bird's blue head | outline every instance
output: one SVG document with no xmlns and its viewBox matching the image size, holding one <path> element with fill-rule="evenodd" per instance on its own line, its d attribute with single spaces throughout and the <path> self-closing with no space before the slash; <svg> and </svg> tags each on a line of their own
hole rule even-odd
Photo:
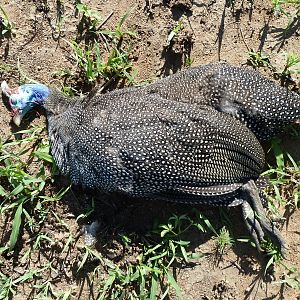
<svg viewBox="0 0 300 300">
<path fill-rule="evenodd" d="M 36 105 L 43 105 L 45 100 L 49 96 L 50 92 L 47 86 L 40 84 L 25 84 L 15 88 L 10 88 L 4 80 L 1 85 L 2 92 L 9 98 L 9 102 L 13 112 L 13 119 L 14 123 L 18 126 L 20 125 L 22 119 L 26 113 Z"/>
</svg>

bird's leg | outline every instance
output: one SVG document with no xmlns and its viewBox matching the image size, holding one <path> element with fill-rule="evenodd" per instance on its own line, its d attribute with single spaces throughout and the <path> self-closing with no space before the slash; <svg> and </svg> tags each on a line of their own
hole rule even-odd
<svg viewBox="0 0 300 300">
<path fill-rule="evenodd" d="M 280 250 L 283 255 L 286 251 L 285 243 L 278 229 L 274 227 L 270 221 L 266 216 L 260 198 L 258 189 L 255 184 L 253 180 L 248 181 L 241 189 L 243 194 L 243 199 L 245 199 L 242 204 L 243 217 L 246 223 L 248 229 L 253 237 L 258 249 L 261 250 L 261 248 L 259 244 L 263 239 L 265 235 L 269 236 L 274 243 L 279 246 Z"/>
<path fill-rule="evenodd" d="M 92 246 L 96 244 L 97 240 L 97 235 L 100 225 L 98 221 L 97 220 L 88 225 L 84 225 L 84 233 L 85 245 L 90 246 Z"/>
<path fill-rule="evenodd" d="M 258 221 L 255 217 L 255 213 L 248 202 L 247 201 L 243 201 L 242 206 L 242 211 L 244 220 L 248 230 L 255 243 L 257 248 L 259 251 L 263 251 L 260 245 L 260 241 L 262 241 L 264 237 L 264 233 L 259 222 Z"/>
</svg>

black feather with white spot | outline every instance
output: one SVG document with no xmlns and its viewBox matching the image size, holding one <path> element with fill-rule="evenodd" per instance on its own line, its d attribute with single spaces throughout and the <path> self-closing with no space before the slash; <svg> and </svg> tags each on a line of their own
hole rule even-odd
<svg viewBox="0 0 300 300">
<path fill-rule="evenodd" d="M 63 173 L 70 176 L 73 183 L 100 189 L 107 192 L 119 192 L 138 197 L 156 198 L 184 202 L 220 204 L 230 204 L 239 189 L 246 181 L 257 179 L 264 165 L 264 153 L 259 143 L 250 131 L 233 118 L 210 107 L 165 99 L 157 94 L 150 94 L 146 97 L 140 97 L 140 88 L 122 90 L 81 100 L 77 99 L 72 105 L 64 104 L 59 114 L 53 113 L 60 100 L 55 93 L 56 99 L 52 101 L 52 96 L 46 101 L 45 106 L 48 112 L 49 133 L 53 155 Z M 61 98 L 64 102 L 72 101 Z"/>
<path fill-rule="evenodd" d="M 259 139 L 266 140 L 273 136 L 286 125 L 300 118 L 300 96 L 296 93 L 278 85 L 251 69 L 232 66 L 218 63 L 219 64 L 211 64 L 193 68 L 175 74 L 146 87 L 145 93 L 156 93 L 165 98 L 172 100 L 211 106 L 222 112 L 228 113 L 236 118 L 246 125 Z"/>
</svg>

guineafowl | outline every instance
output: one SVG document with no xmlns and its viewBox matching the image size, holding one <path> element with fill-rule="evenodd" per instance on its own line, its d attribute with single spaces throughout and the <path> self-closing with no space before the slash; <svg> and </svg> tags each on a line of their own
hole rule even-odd
<svg viewBox="0 0 300 300">
<path fill-rule="evenodd" d="M 8 97 L 14 113 L 14 122 L 19 123 L 22 116 L 34 105 L 40 104 L 45 107 L 48 121 L 48 131 L 52 154 L 62 174 L 70 176 L 72 182 L 90 188 L 96 188 L 109 193 L 116 192 L 139 198 L 164 200 L 195 204 L 234 206 L 241 205 L 245 222 L 257 245 L 267 235 L 284 251 L 284 242 L 278 230 L 272 227 L 263 210 L 258 189 L 255 183 L 264 166 L 264 153 L 258 140 L 249 129 L 231 116 L 218 111 L 212 107 L 168 99 L 156 93 L 148 93 L 146 98 L 142 89 L 126 89 L 84 98 L 67 98 L 57 91 L 40 84 L 27 84 L 11 90 L 4 81 L 1 89 Z"/>
</svg>

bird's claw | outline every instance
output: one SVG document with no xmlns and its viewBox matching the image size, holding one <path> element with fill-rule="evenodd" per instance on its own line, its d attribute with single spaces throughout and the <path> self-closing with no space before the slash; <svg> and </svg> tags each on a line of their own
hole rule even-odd
<svg viewBox="0 0 300 300">
<path fill-rule="evenodd" d="M 96 244 L 97 240 L 97 233 L 99 229 L 100 225 L 98 221 L 94 221 L 89 225 L 85 225 L 84 227 L 84 231 L 85 245 L 88 246 L 92 246 Z"/>
<path fill-rule="evenodd" d="M 264 251 L 261 247 L 261 242 L 265 241 L 265 237 L 269 237 L 275 245 L 277 245 L 283 257 L 286 256 L 287 248 L 279 230 L 274 226 L 272 224 L 270 220 L 266 217 L 259 195 L 259 191 L 252 180 L 243 186 L 243 190 L 247 197 L 245 198 L 248 200 L 244 200 L 242 204 L 243 217 L 245 221 L 247 227 L 259 251 Z"/>
</svg>

